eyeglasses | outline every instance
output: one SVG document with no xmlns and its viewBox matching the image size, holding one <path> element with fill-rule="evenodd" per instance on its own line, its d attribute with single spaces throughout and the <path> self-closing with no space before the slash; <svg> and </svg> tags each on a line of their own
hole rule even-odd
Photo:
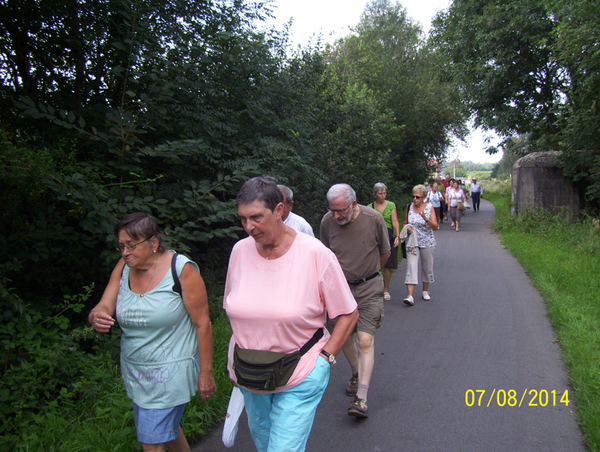
<svg viewBox="0 0 600 452">
<path fill-rule="evenodd" d="M 413 197 L 412 195 L 413 199 L 422 199 L 423 197 L 424 196 L 419 196 L 413 195 Z"/>
<path fill-rule="evenodd" d="M 122 252 L 126 249 L 129 251 L 133 251 L 137 246 L 151 239 L 153 237 L 150 237 L 142 241 L 132 245 L 126 244 L 118 244 L 116 248 L 118 251 Z"/>
<path fill-rule="evenodd" d="M 337 213 L 341 215 L 342 215 L 349 209 L 350 205 L 349 203 L 348 206 L 346 208 L 342 209 L 329 209 L 329 211 L 333 214 Z"/>
</svg>

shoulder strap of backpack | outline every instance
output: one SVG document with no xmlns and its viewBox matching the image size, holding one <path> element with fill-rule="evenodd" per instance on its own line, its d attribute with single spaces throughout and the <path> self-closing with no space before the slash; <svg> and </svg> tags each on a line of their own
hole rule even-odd
<svg viewBox="0 0 600 452">
<path fill-rule="evenodd" d="M 171 270 L 174 283 L 172 290 L 177 293 L 182 297 L 182 290 L 180 281 L 177 273 L 176 264 L 178 253 L 174 253 L 171 264 Z"/>
</svg>

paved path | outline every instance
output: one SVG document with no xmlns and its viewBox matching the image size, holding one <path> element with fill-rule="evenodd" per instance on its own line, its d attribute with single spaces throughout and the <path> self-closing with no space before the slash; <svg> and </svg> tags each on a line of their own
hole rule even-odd
<svg viewBox="0 0 600 452">
<path fill-rule="evenodd" d="M 468 211 L 457 234 L 446 222 L 436 234 L 437 244 L 434 267 L 436 282 L 430 286 L 432 301 L 422 301 L 420 289 L 416 290 L 414 307 L 403 305 L 405 261 L 392 278 L 392 302 L 386 302 L 385 320 L 375 339 L 375 368 L 368 397 L 369 419 L 356 419 L 345 415 L 351 399 L 343 392 L 351 371 L 343 355 L 333 367 L 329 386 L 319 407 L 306 450 L 310 452 L 335 451 L 351 452 L 392 451 L 584 451 L 585 447 L 574 415 L 572 402 L 567 406 L 559 401 L 568 388 L 568 380 L 543 301 L 514 257 L 503 248 L 497 236 L 490 231 L 495 207 L 484 198 L 479 213 Z M 234 448 L 226 449 L 220 442 L 220 428 L 194 448 L 194 452 L 255 451 L 244 416 Z M 515 390 L 517 406 L 525 393 L 521 407 L 499 406 L 503 401 L 503 393 L 497 390 Z M 465 396 L 468 390 L 486 390 L 478 407 L 478 392 L 473 406 L 467 406 Z M 527 406 L 531 400 L 540 403 L 534 391 L 547 390 L 549 397 L 548 406 Z"/>
</svg>

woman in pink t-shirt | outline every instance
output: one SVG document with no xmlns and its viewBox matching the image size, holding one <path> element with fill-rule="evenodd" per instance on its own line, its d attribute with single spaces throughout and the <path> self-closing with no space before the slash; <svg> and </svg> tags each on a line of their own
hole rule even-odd
<svg viewBox="0 0 600 452">
<path fill-rule="evenodd" d="M 231 380 L 239 386 L 244 396 L 250 431 L 258 451 L 303 451 L 310 433 L 316 409 L 329 380 L 329 367 L 354 328 L 358 316 L 355 302 L 335 255 L 316 239 L 286 227 L 281 220 L 284 208 L 281 193 L 272 179 L 257 177 L 246 182 L 237 195 L 238 211 L 242 224 L 249 237 L 241 240 L 234 246 L 231 254 L 224 297 L 224 306 L 232 327 L 228 366 Z M 321 331 L 323 335 L 302 357 L 286 384 L 269 391 L 247 388 L 236 376 L 233 361 L 234 346 L 244 349 L 291 353 L 300 349 Z M 331 334 L 325 329 L 326 313 L 339 319 Z"/>
</svg>

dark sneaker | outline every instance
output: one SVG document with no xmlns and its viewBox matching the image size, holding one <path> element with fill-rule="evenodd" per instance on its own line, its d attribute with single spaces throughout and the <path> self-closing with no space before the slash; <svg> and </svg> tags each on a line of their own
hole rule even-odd
<svg viewBox="0 0 600 452">
<path fill-rule="evenodd" d="M 363 418 L 368 418 L 368 410 L 367 405 L 364 399 L 362 399 L 355 397 L 348 410 L 348 415 L 351 416 Z"/>
<path fill-rule="evenodd" d="M 358 389 L 358 373 L 354 373 L 351 377 L 348 385 L 346 389 L 346 395 L 351 396 L 356 396 Z"/>
</svg>

